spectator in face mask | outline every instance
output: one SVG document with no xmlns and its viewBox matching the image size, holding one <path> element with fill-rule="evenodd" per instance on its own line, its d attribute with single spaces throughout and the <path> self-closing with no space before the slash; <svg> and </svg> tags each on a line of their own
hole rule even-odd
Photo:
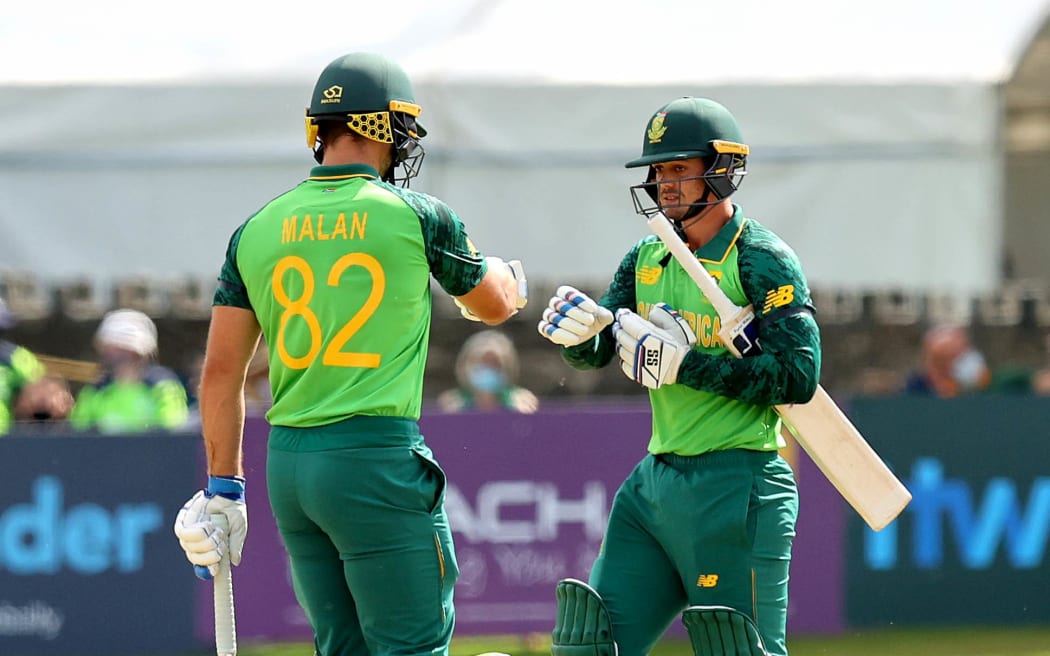
<svg viewBox="0 0 1050 656">
<path fill-rule="evenodd" d="M 96 331 L 94 345 L 100 361 L 100 377 L 96 382 L 83 387 L 77 396 L 69 422 L 77 429 L 113 434 L 180 428 L 187 424 L 188 408 L 185 388 L 173 371 L 156 363 L 157 333 L 154 323 L 148 316 L 135 310 L 119 309 L 106 314 Z"/>
<path fill-rule="evenodd" d="M 981 352 L 972 345 L 968 332 L 964 327 L 956 325 L 937 325 L 927 331 L 922 342 L 922 360 L 920 368 L 910 374 L 905 383 L 905 393 L 922 394 L 943 398 L 950 398 L 987 389 L 992 382 L 992 372 Z"/>
<path fill-rule="evenodd" d="M 442 393 L 438 399 L 438 407 L 445 412 L 484 411 L 505 410 L 526 414 L 535 413 L 540 403 L 534 393 L 516 384 L 518 369 L 518 358 L 516 350 L 510 339 L 497 330 L 484 330 L 469 337 L 464 343 L 457 358 L 456 369 L 457 388 Z"/>
</svg>

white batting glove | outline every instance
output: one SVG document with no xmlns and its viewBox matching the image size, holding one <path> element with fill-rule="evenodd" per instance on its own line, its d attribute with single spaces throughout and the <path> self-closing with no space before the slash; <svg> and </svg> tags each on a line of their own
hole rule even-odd
<svg viewBox="0 0 1050 656">
<path fill-rule="evenodd" d="M 651 389 L 675 383 L 680 366 L 696 341 L 695 335 L 685 320 L 664 302 L 654 306 L 649 314 L 649 321 L 629 310 L 623 308 L 616 313 L 616 321 L 613 325 L 613 333 L 617 341 L 617 353 L 621 361 L 621 369 L 627 377 Z"/>
<path fill-rule="evenodd" d="M 558 288 L 543 313 L 537 327 L 540 334 L 553 343 L 563 346 L 575 346 L 588 341 L 613 322 L 614 318 L 610 310 L 598 304 L 584 293 L 570 286 L 564 285 Z"/>
<path fill-rule="evenodd" d="M 499 258 L 493 257 L 489 257 L 489 266 L 496 266 L 504 265 L 508 267 L 518 284 L 517 295 L 515 306 L 519 311 L 527 305 L 528 297 L 528 286 L 522 263 L 518 260 L 512 260 L 505 262 Z M 482 321 L 457 298 L 453 297 L 454 302 L 459 309 L 462 316 L 468 320 L 478 322 Z"/>
<path fill-rule="evenodd" d="M 244 499 L 244 480 L 239 478 L 211 476 L 207 489 L 199 491 L 187 501 L 177 515 L 174 525 L 174 531 L 186 555 L 187 560 L 192 564 L 199 578 L 208 579 L 216 575 L 223 555 L 229 554 L 232 565 L 240 565 L 247 529 L 247 514 Z M 212 519 L 212 515 L 221 515 L 225 518 L 228 532 L 218 527 Z"/>
</svg>

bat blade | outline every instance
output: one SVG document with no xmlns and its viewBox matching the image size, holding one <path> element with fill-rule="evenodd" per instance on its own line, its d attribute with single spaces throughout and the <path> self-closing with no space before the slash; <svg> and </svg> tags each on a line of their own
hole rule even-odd
<svg viewBox="0 0 1050 656">
<path fill-rule="evenodd" d="M 895 518 L 911 500 L 911 495 L 822 387 L 818 386 L 815 396 L 806 404 L 779 405 L 775 408 L 799 443 L 832 484 L 873 530 L 881 530 Z M 759 352 L 753 308 L 738 306 L 724 293 L 674 230 L 669 220 L 661 213 L 656 213 L 646 221 L 651 231 L 657 235 L 715 308 L 722 325 L 719 335 L 730 352 L 737 357 Z"/>
<path fill-rule="evenodd" d="M 910 502 L 912 495 L 878 455 L 823 388 L 819 386 L 814 396 L 808 403 L 776 406 L 776 410 L 801 446 L 843 497 L 874 531 L 881 530 L 896 518 Z"/>
<path fill-rule="evenodd" d="M 219 569 L 213 580 L 214 621 L 215 625 L 215 643 L 217 656 L 236 656 L 237 652 L 236 627 L 232 572 L 228 550 L 223 556 L 219 564 Z M 224 515 L 211 515 L 212 522 L 228 534 L 228 524 Z"/>
</svg>

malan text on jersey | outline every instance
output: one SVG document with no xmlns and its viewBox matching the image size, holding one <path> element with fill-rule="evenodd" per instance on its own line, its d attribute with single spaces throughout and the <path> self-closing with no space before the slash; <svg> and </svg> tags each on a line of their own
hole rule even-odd
<svg viewBox="0 0 1050 656">
<path fill-rule="evenodd" d="M 304 215 L 301 219 L 297 216 L 283 218 L 281 234 L 281 244 L 304 241 L 320 241 L 336 239 L 364 239 L 368 216 L 367 212 L 359 213 L 354 211 L 351 215 L 348 228 L 346 213 L 340 212 L 332 222 L 330 231 L 326 232 L 326 219 L 324 214 L 317 214 L 316 219 L 309 214 Z"/>
</svg>

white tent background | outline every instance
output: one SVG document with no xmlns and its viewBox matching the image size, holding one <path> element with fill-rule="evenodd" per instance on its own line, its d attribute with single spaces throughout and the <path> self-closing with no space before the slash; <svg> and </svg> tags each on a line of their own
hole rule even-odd
<svg viewBox="0 0 1050 656">
<path fill-rule="evenodd" d="M 484 252 L 523 259 L 535 279 L 603 285 L 628 247 L 647 232 L 626 191 L 645 174 L 621 166 L 638 151 L 649 116 L 661 104 L 680 95 L 712 96 L 732 108 L 752 149 L 750 172 L 737 197 L 747 214 L 777 230 L 799 252 L 813 286 L 974 294 L 992 291 L 1002 282 L 1008 184 L 1004 89 L 1046 17 L 1047 0 L 884 1 L 864 7 L 832 0 L 629 3 L 463 0 L 438 3 L 407 1 L 385 6 L 382 20 L 362 9 L 270 7 L 238 2 L 189 2 L 159 21 L 137 2 L 7 7 L 0 33 L 0 268 L 28 271 L 48 281 L 86 274 L 103 283 L 131 274 L 214 278 L 231 232 L 263 203 L 302 180 L 313 163 L 302 134 L 302 114 L 316 75 L 330 59 L 352 50 L 377 50 L 400 60 L 414 78 L 429 134 L 424 174 L 412 186 L 445 199 L 461 216 Z M 1026 189 L 1038 194 L 1043 164 L 1030 167 Z M 1031 84 L 1050 86 L 1037 71 Z"/>
</svg>

